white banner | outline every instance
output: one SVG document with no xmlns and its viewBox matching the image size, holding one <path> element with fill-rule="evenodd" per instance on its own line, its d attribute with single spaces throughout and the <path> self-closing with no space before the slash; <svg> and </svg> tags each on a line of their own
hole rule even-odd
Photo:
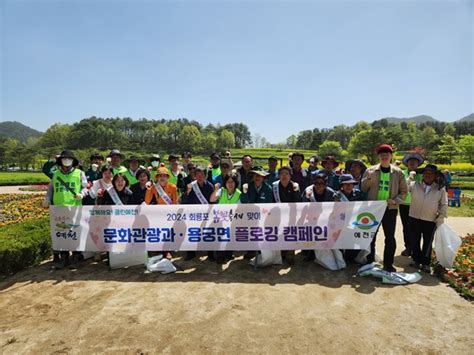
<svg viewBox="0 0 474 355">
<path fill-rule="evenodd" d="M 386 209 L 386 201 L 366 201 L 360 202 L 286 203 L 259 204 L 213 205 L 153 205 L 60 207 L 50 206 L 53 250 L 96 251 L 109 251 L 122 252 L 126 250 L 233 250 L 265 250 L 336 249 L 368 249 Z"/>
</svg>

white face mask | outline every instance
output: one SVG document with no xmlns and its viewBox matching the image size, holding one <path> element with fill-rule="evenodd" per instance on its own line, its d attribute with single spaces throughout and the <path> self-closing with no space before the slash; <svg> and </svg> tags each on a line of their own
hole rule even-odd
<svg viewBox="0 0 474 355">
<path fill-rule="evenodd" d="M 152 167 L 156 167 L 159 166 L 159 162 L 157 161 L 152 161 L 151 163 Z"/>
<path fill-rule="evenodd" d="M 73 159 L 67 158 L 63 158 L 61 161 L 63 166 L 68 167 L 72 166 L 73 162 Z"/>
</svg>

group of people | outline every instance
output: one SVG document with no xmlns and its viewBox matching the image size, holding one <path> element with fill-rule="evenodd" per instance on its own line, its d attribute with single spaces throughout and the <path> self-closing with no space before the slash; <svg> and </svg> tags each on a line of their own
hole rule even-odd
<svg viewBox="0 0 474 355">
<path fill-rule="evenodd" d="M 368 168 L 362 160 L 354 159 L 347 161 L 342 168 L 334 155 L 328 155 L 321 160 L 315 155 L 308 160 L 309 166 L 303 169 L 305 158 L 302 153 L 296 152 L 290 155 L 288 165 L 278 166 L 278 159 L 275 155 L 268 158 L 268 169 L 254 165 L 252 156 L 244 155 L 239 162 L 233 163 L 230 152 L 226 152 L 223 159 L 219 153 L 210 154 L 209 165 L 205 167 L 195 164 L 189 151 L 180 156 L 172 154 L 168 156 L 168 164 L 163 163 L 159 155 L 152 155 L 147 162 L 133 155 L 127 159 L 119 150 L 113 149 L 106 159 L 99 153 L 91 154 L 89 170 L 84 171 L 72 151 L 66 150 L 46 163 L 42 170 L 52 179 L 44 201 L 44 206 L 117 205 L 225 204 L 308 202 L 314 203 L 336 201 L 341 202 L 371 200 L 382 200 L 388 203 L 381 222 L 385 237 L 383 260 L 383 269 L 392 272 L 397 270 L 393 266 L 396 247 L 395 232 L 398 210 L 402 221 L 405 249 L 401 254 L 412 259 L 411 265 L 430 273 L 431 244 L 435 228 L 441 224 L 447 216 L 447 195 L 442 176 L 435 165 L 429 164 L 420 169 L 425 160 L 419 153 L 408 153 L 403 159 L 404 170 L 392 163 L 394 150 L 390 144 L 383 144 L 376 147 L 379 163 Z M 68 266 L 74 267 L 82 260 L 82 253 L 54 251 L 54 266 L 59 269 Z M 208 259 L 223 264 L 233 258 L 233 252 L 208 252 Z M 370 253 L 366 257 L 366 263 L 374 262 L 377 233 L 372 240 Z M 281 257 L 289 264 L 295 263 L 295 251 L 284 251 Z M 315 259 L 314 251 L 306 250 L 302 252 L 306 261 Z M 196 252 L 188 251 L 184 260 L 190 260 L 196 257 Z M 354 258 L 354 251 L 344 251 L 345 258 Z M 244 257 L 250 259 L 256 256 L 256 252 L 247 252 Z M 165 251 L 163 256 L 171 260 L 173 251 Z"/>
</svg>

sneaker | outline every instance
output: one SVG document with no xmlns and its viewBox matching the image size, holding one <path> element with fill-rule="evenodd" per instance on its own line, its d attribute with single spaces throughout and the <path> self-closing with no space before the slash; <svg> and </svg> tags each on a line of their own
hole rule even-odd
<svg viewBox="0 0 474 355">
<path fill-rule="evenodd" d="M 249 260 L 255 257 L 256 256 L 256 252 L 254 251 L 247 251 L 245 255 L 244 254 L 244 259 L 247 260 Z"/>
<path fill-rule="evenodd" d="M 430 274 L 431 273 L 431 269 L 429 265 L 422 265 L 421 269 L 422 271 Z"/>
<path fill-rule="evenodd" d="M 401 252 L 402 257 L 403 256 L 411 256 L 411 252 L 412 254 L 411 250 L 408 249 L 408 248 L 404 250 Z"/>
</svg>

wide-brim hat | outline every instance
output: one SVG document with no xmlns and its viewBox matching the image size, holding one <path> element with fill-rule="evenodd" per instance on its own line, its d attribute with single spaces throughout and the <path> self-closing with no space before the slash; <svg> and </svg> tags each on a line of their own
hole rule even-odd
<svg viewBox="0 0 474 355">
<path fill-rule="evenodd" d="M 353 177 L 351 174 L 344 174 L 340 176 L 339 180 L 340 184 L 356 184 L 358 183 Z"/>
<path fill-rule="evenodd" d="M 168 160 L 169 162 L 173 160 L 179 160 L 179 155 L 175 154 L 171 154 L 168 156 Z"/>
<path fill-rule="evenodd" d="M 74 159 L 73 160 L 73 165 L 71 166 L 75 166 L 79 165 L 79 161 L 75 156 L 73 152 L 69 150 L 65 150 L 61 152 L 61 153 L 56 159 L 56 164 L 60 166 L 62 166 L 62 164 L 61 160 L 64 158 Z"/>
<path fill-rule="evenodd" d="M 268 172 L 261 167 L 257 166 L 257 167 L 252 168 L 252 170 L 250 170 L 250 173 L 256 174 L 261 176 L 264 177 L 268 176 L 269 174 Z"/>
<path fill-rule="evenodd" d="M 437 173 L 439 171 L 437 166 L 433 164 L 428 164 L 423 168 L 421 170 L 422 174 L 423 173 L 427 170 L 434 171 L 432 172 Z"/>
<path fill-rule="evenodd" d="M 326 164 L 326 163 L 330 162 L 332 163 L 337 167 L 339 166 L 339 162 L 337 161 L 336 157 L 332 155 L 327 155 L 321 162 L 321 164 L 324 168 Z"/>
<path fill-rule="evenodd" d="M 91 153 L 90 160 L 91 161 L 95 159 L 98 159 L 103 161 L 104 160 L 104 156 L 102 154 L 98 153 L 93 153 L 92 155 Z"/>
<path fill-rule="evenodd" d="M 161 158 L 159 154 L 152 154 L 149 159 L 150 163 L 152 161 L 161 161 Z"/>
<path fill-rule="evenodd" d="M 109 153 L 108 157 L 110 157 L 110 158 L 114 156 L 120 156 L 121 159 L 124 159 L 125 158 L 123 154 L 118 149 L 114 149 Z"/>
<path fill-rule="evenodd" d="M 360 168 L 361 166 L 362 171 L 364 171 L 368 168 L 367 167 L 363 161 L 359 159 L 352 159 L 348 161 L 347 161 L 345 165 L 346 170 L 350 170 L 352 165 L 355 163 L 359 164 Z"/>
<path fill-rule="evenodd" d="M 418 161 L 420 166 L 424 161 L 424 159 L 420 154 L 416 153 L 408 153 L 403 157 L 402 161 L 404 165 L 407 165 L 409 160 L 414 159 Z"/>
</svg>

